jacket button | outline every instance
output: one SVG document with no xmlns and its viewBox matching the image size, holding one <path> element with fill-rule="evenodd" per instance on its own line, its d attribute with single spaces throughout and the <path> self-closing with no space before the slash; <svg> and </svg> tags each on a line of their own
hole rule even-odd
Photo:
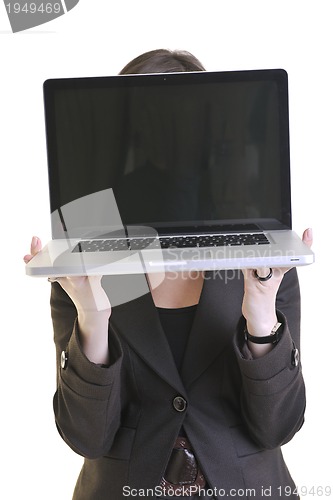
<svg viewBox="0 0 333 500">
<path fill-rule="evenodd" d="M 173 406 L 176 411 L 181 412 L 185 411 L 187 404 L 186 400 L 182 397 L 180 396 L 176 396 L 173 400 Z"/>
<path fill-rule="evenodd" d="M 294 346 L 294 349 L 292 351 L 292 357 L 291 361 L 293 366 L 296 367 L 298 366 L 300 359 L 300 357 L 298 349 Z"/>
<path fill-rule="evenodd" d="M 68 360 L 68 355 L 66 351 L 62 351 L 61 353 L 60 364 L 62 369 L 66 369 L 67 368 Z"/>
</svg>

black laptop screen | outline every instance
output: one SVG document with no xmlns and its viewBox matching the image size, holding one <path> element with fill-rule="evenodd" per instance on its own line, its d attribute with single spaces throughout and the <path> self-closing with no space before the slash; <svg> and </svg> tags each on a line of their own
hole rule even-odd
<svg viewBox="0 0 333 500">
<path fill-rule="evenodd" d="M 245 223 L 259 220 L 264 228 L 291 227 L 290 200 L 288 108 L 287 77 L 283 70 L 264 70 L 260 71 L 121 76 L 104 78 L 49 80 L 44 84 L 51 208 L 51 212 L 78 198 L 109 188 L 113 189 L 123 225 L 148 225 L 158 228 L 217 226 L 235 222 Z"/>
</svg>

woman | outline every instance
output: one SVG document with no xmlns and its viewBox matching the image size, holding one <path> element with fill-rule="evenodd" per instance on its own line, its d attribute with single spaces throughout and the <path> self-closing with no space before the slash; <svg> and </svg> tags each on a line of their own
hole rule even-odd
<svg viewBox="0 0 333 500">
<path fill-rule="evenodd" d="M 295 269 L 258 269 L 241 272 L 166 273 L 163 280 L 155 275 L 146 276 L 150 291 L 142 297 L 112 308 L 108 297 L 113 285 L 112 277 L 94 277 L 59 278 L 52 284 L 51 308 L 57 352 L 58 384 L 54 405 L 57 426 L 62 437 L 74 451 L 86 457 L 72 498 L 79 500 L 118 500 L 133 496 L 156 498 L 199 498 L 246 497 L 297 498 L 297 492 L 283 459 L 280 447 L 291 439 L 304 423 L 305 391 L 298 355 L 299 346 L 300 306 L 298 281 Z M 189 53 L 158 50 L 143 54 L 125 66 L 120 74 L 159 72 L 204 71 L 202 64 Z M 30 255 L 24 257 L 26 263 L 41 249 L 40 239 L 33 237 Z M 302 238 L 309 246 L 312 242 L 311 230 L 306 230 Z"/>
</svg>

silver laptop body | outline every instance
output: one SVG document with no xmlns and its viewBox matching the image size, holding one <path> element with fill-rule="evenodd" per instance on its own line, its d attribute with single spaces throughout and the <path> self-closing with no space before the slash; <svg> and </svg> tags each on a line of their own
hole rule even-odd
<svg viewBox="0 0 333 500">
<path fill-rule="evenodd" d="M 314 255 L 292 230 L 290 188 L 288 95 L 288 79 L 285 70 L 276 70 L 136 75 L 46 80 L 44 87 L 52 240 L 26 267 L 27 274 L 33 276 L 59 276 L 105 274 L 132 274 L 152 272 L 298 266 L 313 263 Z"/>
</svg>

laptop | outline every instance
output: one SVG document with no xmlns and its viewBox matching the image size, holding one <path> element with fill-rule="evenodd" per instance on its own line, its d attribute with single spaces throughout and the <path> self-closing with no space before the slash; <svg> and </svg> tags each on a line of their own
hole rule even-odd
<svg viewBox="0 0 333 500">
<path fill-rule="evenodd" d="M 268 267 L 286 267 L 312 264 L 315 255 L 292 230 L 289 139 L 288 94 L 288 75 L 282 68 L 244 71 L 127 75 L 107 77 L 52 79 L 44 82 L 44 95 L 52 240 L 25 267 L 29 276 L 114 275 L 187 270 L 213 270 Z"/>
</svg>

